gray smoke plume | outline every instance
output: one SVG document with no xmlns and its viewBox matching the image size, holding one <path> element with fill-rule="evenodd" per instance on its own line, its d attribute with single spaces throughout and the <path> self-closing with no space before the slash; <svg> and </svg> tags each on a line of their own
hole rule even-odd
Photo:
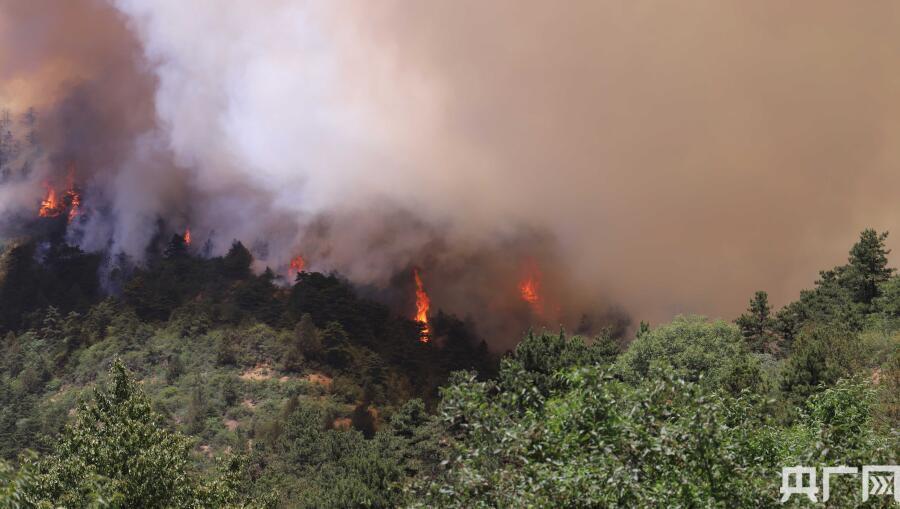
<svg viewBox="0 0 900 509">
<path fill-rule="evenodd" d="M 898 224 L 899 100 L 893 91 L 900 75 L 896 8 L 869 3 L 702 0 L 688 4 L 514 1 L 398 2 L 215 1 L 138 0 L 51 2 L 0 2 L 0 100 L 18 111 L 33 103 L 42 112 L 42 149 L 33 178 L 0 188 L 3 215 L 30 208 L 41 198 L 41 179 L 62 175 L 60 166 L 75 159 L 92 213 L 70 235 L 86 248 L 126 252 L 138 260 L 159 228 L 190 229 L 201 243 L 211 237 L 214 253 L 222 253 L 235 237 L 255 246 L 259 262 L 284 272 L 290 258 L 302 253 L 312 269 L 338 270 L 360 284 L 386 286 L 413 266 L 422 266 L 435 306 L 473 317 L 527 308 L 516 295 L 524 264 L 536 261 L 555 322 L 577 323 L 583 311 L 607 323 L 612 302 L 638 317 L 660 322 L 682 311 L 734 317 L 755 289 L 766 289 L 780 305 L 812 282 L 818 269 L 841 263 L 857 232 L 867 226 L 890 230 Z"/>
</svg>

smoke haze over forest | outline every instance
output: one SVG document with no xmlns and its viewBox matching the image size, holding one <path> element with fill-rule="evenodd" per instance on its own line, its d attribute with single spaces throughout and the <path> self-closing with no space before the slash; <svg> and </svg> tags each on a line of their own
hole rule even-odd
<svg viewBox="0 0 900 509">
<path fill-rule="evenodd" d="M 526 1 L 370 2 L 215 1 L 0 1 L 0 104 L 19 116 L 31 105 L 37 110 L 41 150 L 22 149 L 19 162 L 32 167 L 27 176 L 0 183 L 0 214 L 8 219 L 35 213 L 48 183 L 63 186 L 71 164 L 84 193 L 85 217 L 71 226 L 67 236 L 84 249 L 123 252 L 139 261 L 156 235 L 189 229 L 219 255 L 237 238 L 252 246 L 260 264 L 282 269 L 300 253 L 314 270 L 337 270 L 358 284 L 385 287 L 412 266 L 422 266 L 433 304 L 466 316 L 481 306 L 503 310 L 521 272 L 536 262 L 559 320 L 574 324 L 583 311 L 661 321 L 683 312 L 735 318 L 755 290 L 767 290 L 778 306 L 816 279 L 816 269 L 844 262 L 847 247 L 864 227 L 900 232 L 900 110 L 899 7 L 889 3 L 704 0 L 677 3 L 572 1 L 565 4 Z"/>
</svg>

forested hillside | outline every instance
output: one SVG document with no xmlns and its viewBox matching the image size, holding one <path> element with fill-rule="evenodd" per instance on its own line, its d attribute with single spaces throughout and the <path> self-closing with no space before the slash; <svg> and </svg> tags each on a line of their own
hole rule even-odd
<svg viewBox="0 0 900 509">
<path fill-rule="evenodd" d="M 252 273 L 252 254 L 238 241 L 224 257 L 199 257 L 177 235 L 142 268 L 120 271 L 98 281 L 99 257 L 58 242 L 15 241 L 4 246 L 0 267 L 0 456 L 0 507 L 225 507 L 780 507 L 781 466 L 891 465 L 900 461 L 900 278 L 890 266 L 884 235 L 867 229 L 851 248 L 847 264 L 822 272 L 816 285 L 776 312 L 762 290 L 751 297 L 747 312 L 729 322 L 685 315 L 655 326 L 642 323 L 632 338 L 570 336 L 563 331 L 526 332 L 516 350 L 496 359 L 468 323 L 439 312 L 429 322 L 431 341 L 422 342 L 422 325 L 359 293 L 338 275 L 300 271 L 291 286 L 278 285 L 273 272 Z M 858 481 L 834 480 L 830 503 L 843 507 L 860 505 Z M 870 506 L 891 506 L 890 496 L 870 499 Z M 787 505 L 804 503 L 796 496 Z"/>
</svg>

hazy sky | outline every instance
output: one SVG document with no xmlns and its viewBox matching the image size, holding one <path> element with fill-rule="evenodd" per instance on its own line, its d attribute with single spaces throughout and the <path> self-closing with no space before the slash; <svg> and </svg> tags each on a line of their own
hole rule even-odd
<svg viewBox="0 0 900 509">
<path fill-rule="evenodd" d="M 900 5 L 893 2 L 696 0 L 684 1 L 341 1 L 89 0 L 68 2 L 0 0 L 0 102 L 59 105 L 77 84 L 110 102 L 96 126 L 128 125 L 129 154 L 109 164 L 106 191 L 123 217 L 140 217 L 97 231 L 130 238 L 117 244 L 131 250 L 145 241 L 140 225 L 169 212 L 188 192 L 200 197 L 177 212 L 206 229 L 241 238 L 252 232 L 280 232 L 273 257 L 284 262 L 309 233 L 311 216 L 358 212 L 388 201 L 414 211 L 425 223 L 441 225 L 451 243 L 488 244 L 521 228 L 548 232 L 559 241 L 560 263 L 585 294 L 602 294 L 640 319 L 661 321 L 683 311 L 732 318 L 742 311 L 753 291 L 764 288 L 780 306 L 811 285 L 819 270 L 841 263 L 860 229 L 900 230 Z M 353 245 L 366 225 L 332 239 L 331 263 L 364 282 L 380 281 L 413 260 L 429 241 L 428 235 L 394 236 L 390 247 L 365 253 Z M 134 192 L 146 195 L 134 211 Z M 165 164 L 147 152 L 164 154 Z"/>
</svg>

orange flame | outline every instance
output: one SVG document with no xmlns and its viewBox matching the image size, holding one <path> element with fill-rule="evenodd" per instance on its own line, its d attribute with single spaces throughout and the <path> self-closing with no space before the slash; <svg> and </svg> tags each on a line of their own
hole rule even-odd
<svg viewBox="0 0 900 509">
<path fill-rule="evenodd" d="M 81 199 L 80 195 L 77 191 L 75 185 L 75 168 L 74 164 L 70 164 L 68 178 L 68 187 L 66 193 L 68 199 L 69 205 L 68 221 L 70 224 L 72 220 L 79 215 L 80 211 Z"/>
<path fill-rule="evenodd" d="M 304 258 L 300 255 L 299 255 L 291 259 L 289 269 L 289 275 L 294 275 L 298 274 L 304 270 L 306 263 Z"/>
<path fill-rule="evenodd" d="M 47 183 L 47 192 L 46 197 L 42 200 L 39 212 L 39 217 L 56 217 L 61 213 L 60 204 L 55 189 Z"/>
<path fill-rule="evenodd" d="M 189 244 L 190 246 L 192 241 L 190 229 L 191 228 L 187 227 L 184 236 L 183 236 L 185 244 L 189 246 Z"/>
<path fill-rule="evenodd" d="M 80 214 L 81 197 L 75 186 L 74 168 L 70 166 L 67 187 L 62 197 L 57 193 L 56 189 L 47 182 L 43 183 L 47 191 L 45 197 L 41 202 L 40 208 L 38 213 L 40 217 L 51 218 L 57 217 L 67 212 L 66 215 L 69 223 Z"/>
<path fill-rule="evenodd" d="M 430 305 L 430 300 L 424 288 L 418 269 L 413 270 L 416 287 L 416 313 L 415 320 L 423 325 L 422 334 L 419 340 L 423 343 L 429 343 L 430 328 L 428 322 L 428 313 Z"/>
<path fill-rule="evenodd" d="M 69 199 L 70 205 L 68 216 L 68 222 L 71 223 L 74 218 L 80 214 L 80 208 L 81 202 L 80 195 L 74 188 L 70 188 L 66 193 Z"/>
<path fill-rule="evenodd" d="M 536 264 L 532 261 L 526 264 L 525 271 L 525 277 L 519 282 L 518 289 L 523 300 L 529 304 L 534 312 L 539 315 L 543 313 L 543 305 L 540 293 L 540 281 L 541 275 Z"/>
<path fill-rule="evenodd" d="M 540 298 L 538 294 L 538 282 L 531 277 L 529 277 L 520 283 L 519 288 L 523 299 L 530 304 L 535 304 L 539 302 Z"/>
</svg>

